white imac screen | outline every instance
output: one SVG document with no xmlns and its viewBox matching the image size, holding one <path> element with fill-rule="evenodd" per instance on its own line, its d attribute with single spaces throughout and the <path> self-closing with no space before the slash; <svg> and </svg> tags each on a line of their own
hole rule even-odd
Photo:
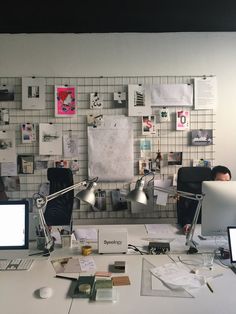
<svg viewBox="0 0 236 314">
<path fill-rule="evenodd" d="M 227 227 L 236 225 L 236 181 L 205 181 L 202 185 L 202 191 L 205 196 L 204 197 L 202 205 L 202 235 L 211 236 L 223 236 L 227 235 Z"/>
<path fill-rule="evenodd" d="M 236 262 L 236 228 L 231 228 L 229 229 L 230 241 L 230 246 L 232 247 L 230 247 L 232 259 L 233 262 Z"/>
<path fill-rule="evenodd" d="M 23 246 L 25 243 L 25 205 L 23 204 L 1 204 L 0 207 L 0 246 Z"/>
</svg>

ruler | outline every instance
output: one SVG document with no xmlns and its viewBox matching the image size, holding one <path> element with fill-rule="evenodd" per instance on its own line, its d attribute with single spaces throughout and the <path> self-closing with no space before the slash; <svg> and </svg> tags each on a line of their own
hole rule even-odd
<svg viewBox="0 0 236 314">
<path fill-rule="evenodd" d="M 143 296 L 150 296 L 171 297 L 191 298 L 195 297 L 185 290 L 172 290 L 163 285 L 163 289 L 153 289 L 152 286 L 152 278 L 154 277 L 150 271 L 151 268 L 155 268 L 156 266 L 151 263 L 144 258 L 143 257 L 142 264 L 141 285 L 140 295 Z M 157 280 L 159 279 L 155 277 Z"/>
</svg>

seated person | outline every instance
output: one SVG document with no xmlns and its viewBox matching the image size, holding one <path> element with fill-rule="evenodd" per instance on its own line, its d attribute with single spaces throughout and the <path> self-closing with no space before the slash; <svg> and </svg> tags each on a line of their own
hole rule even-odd
<svg viewBox="0 0 236 314">
<path fill-rule="evenodd" d="M 219 165 L 214 167 L 213 167 L 211 171 L 212 176 L 212 180 L 215 181 L 230 181 L 231 179 L 231 172 L 228 168 L 224 166 Z M 183 231 L 185 234 L 189 232 L 190 230 L 191 224 L 187 223 L 183 225 Z"/>
<path fill-rule="evenodd" d="M 220 166 L 214 166 L 216 167 L 212 168 L 212 180 L 217 181 L 230 181 L 231 179 L 231 173 L 230 171 L 227 167 L 223 166 L 218 165 Z"/>
</svg>

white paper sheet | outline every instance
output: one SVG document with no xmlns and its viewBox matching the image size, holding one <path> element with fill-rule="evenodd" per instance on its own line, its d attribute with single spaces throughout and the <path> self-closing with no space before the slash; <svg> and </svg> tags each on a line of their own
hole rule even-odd
<svg viewBox="0 0 236 314">
<path fill-rule="evenodd" d="M 188 289 L 199 288 L 205 285 L 205 280 L 204 276 L 200 276 L 192 273 L 190 273 L 190 271 L 186 266 L 179 262 L 177 263 L 170 263 L 151 269 L 152 274 L 158 278 L 166 284 L 169 288 L 174 289 Z"/>
<path fill-rule="evenodd" d="M 122 182 L 127 182 L 133 180 L 133 157 L 133 130 L 131 121 L 126 116 L 107 116 L 103 115 L 103 125 L 95 127 L 88 126 L 88 165 L 89 177 L 91 178 L 98 177 L 99 182 L 111 182 L 115 181 Z"/>
<path fill-rule="evenodd" d="M 149 85 L 146 87 L 147 93 L 147 98 L 148 98 L 147 102 L 150 102 L 151 107 L 152 106 L 193 106 L 193 86 L 190 84 L 159 84 L 155 85 Z"/>
<path fill-rule="evenodd" d="M 82 272 L 87 272 L 96 270 L 96 266 L 95 262 L 93 258 L 89 256 L 85 256 L 87 257 L 80 257 L 79 259 L 80 267 Z"/>
<path fill-rule="evenodd" d="M 57 124 L 46 123 L 43 123 L 39 124 L 39 154 L 42 155 L 62 155 L 62 126 Z"/>
<path fill-rule="evenodd" d="M 73 136 L 69 134 L 65 134 L 67 135 L 63 135 L 63 145 L 64 157 L 70 157 L 68 158 L 77 157 L 79 156 L 79 148 L 78 150 L 79 144 L 79 140 L 78 136 Z"/>
<path fill-rule="evenodd" d="M 17 176 L 17 165 L 16 161 L 14 162 L 5 162 L 1 163 L 1 176 Z"/>
<path fill-rule="evenodd" d="M 156 204 L 159 205 L 166 206 L 168 199 L 168 193 L 160 191 L 155 191 L 156 193 Z"/>
<path fill-rule="evenodd" d="M 194 107 L 196 110 L 203 109 L 216 109 L 217 105 L 217 81 L 216 77 L 203 77 L 201 78 L 194 78 Z"/>
<path fill-rule="evenodd" d="M 179 231 L 177 225 L 165 224 L 147 224 L 145 225 L 148 235 L 152 235 L 154 234 L 155 236 L 159 235 L 164 237 L 168 236 L 169 237 L 175 237 L 177 232 Z"/>
<path fill-rule="evenodd" d="M 74 231 L 74 232 L 76 239 L 85 242 L 97 242 L 97 229 L 95 228 L 76 228 Z"/>
<path fill-rule="evenodd" d="M 0 131 L 0 162 L 14 162 L 16 161 L 16 157 L 15 138 L 15 132 L 13 131 L 7 130 L 9 131 L 4 130 L 2 131 Z"/>
</svg>

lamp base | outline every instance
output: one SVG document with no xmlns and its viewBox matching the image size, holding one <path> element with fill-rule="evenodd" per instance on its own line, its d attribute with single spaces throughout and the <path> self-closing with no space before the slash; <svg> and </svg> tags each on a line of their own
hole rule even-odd
<svg viewBox="0 0 236 314">
<path fill-rule="evenodd" d="M 46 256 L 50 256 L 50 254 L 53 250 L 54 252 L 54 240 L 53 243 L 49 248 L 45 247 L 42 251 L 29 254 L 29 256 L 39 255 Z"/>
<path fill-rule="evenodd" d="M 198 251 L 199 250 L 195 247 L 193 247 L 191 246 L 187 252 L 187 254 L 196 254 Z"/>
</svg>

